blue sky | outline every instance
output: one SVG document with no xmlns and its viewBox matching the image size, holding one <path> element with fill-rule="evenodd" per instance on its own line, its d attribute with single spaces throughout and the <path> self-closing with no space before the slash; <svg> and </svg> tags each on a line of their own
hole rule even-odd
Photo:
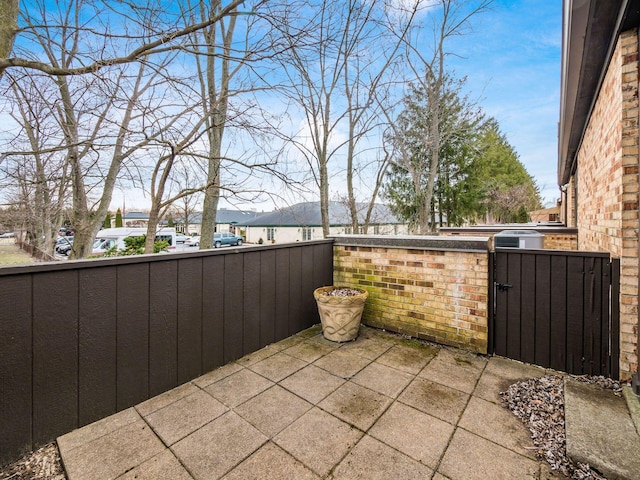
<svg viewBox="0 0 640 480">
<path fill-rule="evenodd" d="M 466 58 L 452 59 L 451 64 L 458 76 L 467 76 L 467 87 L 472 98 L 478 99 L 485 112 L 497 119 L 510 144 L 514 147 L 529 173 L 535 177 L 545 204 L 552 204 L 559 196 L 557 181 L 557 125 L 559 114 L 562 2 L 543 0 L 496 0 L 491 11 L 475 18 L 473 32 L 452 42 L 450 51 L 460 52 Z"/>
<path fill-rule="evenodd" d="M 487 114 L 497 119 L 503 132 L 530 174 L 534 177 L 540 189 L 544 206 L 553 206 L 559 195 L 557 180 L 557 127 L 559 108 L 562 2 L 558 0 L 495 0 L 490 11 L 474 18 L 472 22 L 473 31 L 467 35 L 453 38 L 447 49 L 461 56 L 450 57 L 450 65 L 458 77 L 467 76 L 467 90 L 471 98 L 476 100 Z M 221 201 L 222 205 L 240 208 L 254 208 L 270 210 L 274 206 L 268 201 L 263 205 Z M 127 192 L 128 203 L 143 208 L 149 199 Z M 121 203 L 121 193 L 114 193 L 114 205 Z"/>
</svg>

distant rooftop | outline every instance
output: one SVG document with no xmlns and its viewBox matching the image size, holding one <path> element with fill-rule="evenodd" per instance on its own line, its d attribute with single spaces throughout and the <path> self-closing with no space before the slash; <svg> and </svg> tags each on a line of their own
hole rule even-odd
<svg viewBox="0 0 640 480">
<path fill-rule="evenodd" d="M 246 226 L 297 226 L 318 227 L 322 225 L 320 202 L 303 202 L 268 213 L 258 214 L 256 218 L 242 224 Z M 331 201 L 329 205 L 329 222 L 331 226 L 350 225 L 351 221 L 349 210 L 343 202 Z M 376 204 L 373 209 L 370 224 L 402 224 L 403 222 L 396 217 L 386 205 Z M 368 204 L 358 202 L 357 206 L 359 223 L 364 223 Z"/>
</svg>

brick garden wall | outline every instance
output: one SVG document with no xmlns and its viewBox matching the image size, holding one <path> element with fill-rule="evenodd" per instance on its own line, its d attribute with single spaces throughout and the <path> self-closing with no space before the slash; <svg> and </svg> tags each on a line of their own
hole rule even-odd
<svg viewBox="0 0 640 480">
<path fill-rule="evenodd" d="M 351 238 L 336 237 L 334 249 L 334 284 L 362 287 L 369 291 L 370 295 L 363 316 L 363 324 L 481 353 L 487 353 L 488 337 L 488 302 L 489 238 L 422 237 L 404 238 L 361 237 L 355 236 Z"/>
<path fill-rule="evenodd" d="M 622 34 L 618 42 L 593 111 L 586 129 L 577 158 L 577 173 L 571 180 L 577 184 L 577 208 L 575 212 L 572 199 L 567 199 L 568 217 L 577 217 L 578 249 L 610 252 L 621 259 L 621 293 L 620 297 L 621 341 L 620 369 L 622 377 L 627 378 L 638 369 L 637 361 L 638 315 L 638 246 L 639 210 L 638 189 L 639 185 L 638 172 L 639 153 L 638 148 L 638 30 L 630 30 Z"/>
</svg>

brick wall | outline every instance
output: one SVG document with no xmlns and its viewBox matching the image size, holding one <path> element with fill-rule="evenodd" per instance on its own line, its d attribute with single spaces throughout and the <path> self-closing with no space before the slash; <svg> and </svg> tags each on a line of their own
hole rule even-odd
<svg viewBox="0 0 640 480">
<path fill-rule="evenodd" d="M 577 172 L 571 182 L 577 184 L 577 209 L 573 208 L 572 198 L 568 198 L 569 218 L 575 215 L 577 219 L 579 249 L 610 252 L 621 259 L 621 286 L 620 305 L 621 327 L 621 348 L 620 369 L 624 379 L 637 370 L 638 306 L 638 234 L 636 230 L 640 227 L 638 201 L 638 136 L 638 30 L 631 30 L 621 34 L 583 138 L 577 157 Z"/>
<path fill-rule="evenodd" d="M 557 250 L 578 250 L 578 237 L 577 230 L 573 228 L 559 227 L 538 226 L 529 224 L 513 225 L 494 225 L 463 227 L 449 227 L 441 228 L 440 235 L 445 236 L 488 236 L 491 240 L 491 248 L 493 248 L 493 236 L 503 230 L 534 230 L 540 233 L 544 234 L 544 239 L 543 248 Z"/>
<path fill-rule="evenodd" d="M 578 250 L 578 238 L 577 234 L 545 234 L 544 243 L 544 249 L 553 250 Z"/>
<path fill-rule="evenodd" d="M 488 238 L 471 240 L 467 239 L 432 237 L 416 237 L 413 242 L 399 245 L 347 245 L 338 240 L 334 248 L 334 281 L 335 285 L 358 286 L 367 289 L 370 294 L 363 316 L 364 324 L 482 353 L 487 353 L 488 335 Z"/>
</svg>

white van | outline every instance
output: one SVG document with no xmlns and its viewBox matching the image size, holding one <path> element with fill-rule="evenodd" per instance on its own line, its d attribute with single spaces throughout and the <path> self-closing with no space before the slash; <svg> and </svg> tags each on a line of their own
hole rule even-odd
<svg viewBox="0 0 640 480">
<path fill-rule="evenodd" d="M 128 237 L 133 237 L 146 235 L 147 231 L 146 227 L 119 227 L 117 228 L 107 228 L 99 231 L 93 244 L 92 255 L 102 255 L 108 250 L 115 247 L 118 250 L 124 250 L 126 246 L 123 240 Z M 156 230 L 156 241 L 161 240 L 167 241 L 169 245 L 168 248 L 169 251 L 175 251 L 176 247 L 176 232 L 175 228 L 164 227 Z"/>
</svg>

